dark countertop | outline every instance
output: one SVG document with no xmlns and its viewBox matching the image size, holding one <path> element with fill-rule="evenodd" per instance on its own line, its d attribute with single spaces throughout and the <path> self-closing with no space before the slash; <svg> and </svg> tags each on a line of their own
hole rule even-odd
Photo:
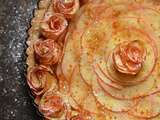
<svg viewBox="0 0 160 120">
<path fill-rule="evenodd" d="M 26 86 L 25 77 L 25 67 L 26 69 L 25 61 L 26 57 L 25 56 L 26 43 L 27 35 L 26 31 L 30 26 L 29 22 L 30 24 L 31 19 L 33 16 L 33 10 L 36 8 L 38 0 L 0 0 L 0 120 L 41 120 L 36 109 L 33 104 L 33 100 L 30 96 L 29 90 L 27 84 Z"/>
</svg>

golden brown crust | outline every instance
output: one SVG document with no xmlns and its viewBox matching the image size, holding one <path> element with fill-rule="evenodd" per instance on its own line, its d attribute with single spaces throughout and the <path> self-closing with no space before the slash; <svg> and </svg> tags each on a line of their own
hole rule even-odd
<svg viewBox="0 0 160 120">
<path fill-rule="evenodd" d="M 28 48 L 27 49 L 26 54 L 28 55 L 26 63 L 28 66 L 28 71 L 30 67 L 33 67 L 35 63 L 34 58 L 34 54 L 33 45 L 35 42 L 39 37 L 40 31 L 39 33 L 40 27 L 40 23 L 44 17 L 46 12 L 47 11 L 49 6 L 52 1 L 50 0 L 40 0 L 38 7 L 39 8 L 35 10 L 34 14 L 34 18 L 33 18 L 31 23 L 31 27 L 28 32 L 29 37 L 27 41 Z"/>
</svg>

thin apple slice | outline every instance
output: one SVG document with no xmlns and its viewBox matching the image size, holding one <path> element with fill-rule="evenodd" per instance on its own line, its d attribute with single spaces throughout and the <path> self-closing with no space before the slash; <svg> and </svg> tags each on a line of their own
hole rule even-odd
<svg viewBox="0 0 160 120">
<path fill-rule="evenodd" d="M 95 80 L 92 80 L 92 87 L 94 95 L 99 103 L 105 107 L 107 109 L 114 112 L 122 112 L 130 110 L 130 109 L 137 104 L 137 100 L 121 100 L 115 99 L 109 95 L 102 89 L 97 80 L 93 79 Z"/>
<path fill-rule="evenodd" d="M 74 71 L 71 78 L 70 85 L 70 94 L 72 97 L 77 103 L 78 104 L 81 106 L 83 103 L 86 97 L 88 96 L 89 92 L 89 88 L 84 82 L 80 75 L 79 68 L 77 65 L 74 69 Z"/>
<path fill-rule="evenodd" d="M 104 114 L 96 114 L 92 115 L 93 120 L 146 120 L 144 119 L 140 119 L 133 116 L 129 115 L 126 113 L 116 113 L 107 111 L 106 110 Z M 155 119 L 158 120 L 160 119 Z"/>
<path fill-rule="evenodd" d="M 153 86 L 154 88 L 155 82 L 157 86 L 159 83 L 155 81 L 157 81 L 156 78 L 157 75 L 156 74 L 152 74 L 147 80 L 143 82 L 133 86 L 127 86 L 120 90 L 113 89 L 112 87 L 106 86 L 104 87 L 103 85 L 104 90 L 108 92 L 112 97 L 119 99 L 130 99 L 137 98 L 143 96 L 148 95 L 151 90 L 153 90 L 152 88 Z M 108 72 L 104 69 L 104 65 L 103 64 L 99 64 L 99 66 L 103 69 L 105 73 Z M 107 68 L 108 70 L 110 69 L 108 68 Z M 112 81 L 114 79 L 113 77 Z M 122 80 L 124 79 L 122 78 L 121 78 Z M 158 91 L 158 88 L 157 89 Z"/>
<path fill-rule="evenodd" d="M 160 94 L 153 94 L 155 95 L 151 95 L 146 97 L 142 99 L 141 100 L 138 104 L 138 105 L 132 108 L 129 112 L 129 114 L 130 114 L 139 118 L 143 118 L 147 119 L 157 117 L 160 113 Z"/>
<path fill-rule="evenodd" d="M 155 75 L 151 75 L 149 78 L 149 80 L 147 80 L 142 83 L 138 84 L 134 86 L 127 86 L 120 90 L 113 89 L 112 87 L 106 85 L 102 82 L 99 82 L 99 83 L 101 86 L 108 94 L 117 99 L 121 99 L 122 100 L 127 99 L 129 100 L 141 97 L 149 94 L 149 93 L 152 89 L 153 85 L 154 87 L 156 77 Z"/>
<path fill-rule="evenodd" d="M 127 114 L 128 113 L 116 113 L 110 112 L 106 112 L 105 116 L 105 120 L 146 120 L 144 119 L 140 119 Z M 104 120 L 104 119 L 103 118 L 103 120 Z"/>
<path fill-rule="evenodd" d="M 116 113 L 108 111 L 103 111 L 106 113 L 100 114 L 93 114 L 92 117 L 93 120 L 145 120 L 143 119 L 137 119 L 137 118 L 127 114 L 128 113 Z"/>
<path fill-rule="evenodd" d="M 97 64 L 92 66 L 95 66 L 93 68 L 95 72 L 95 73 L 100 81 L 104 82 L 105 84 L 109 86 L 118 90 L 122 89 L 124 87 L 115 83 L 111 80 L 110 79 L 112 78 L 108 78 L 110 77 L 105 74 L 107 73 L 103 73 L 105 72 L 100 68 L 101 67 Z M 104 64 L 105 67 L 105 62 L 104 62 L 100 64 Z"/>
<path fill-rule="evenodd" d="M 160 120 L 160 115 L 158 115 L 155 117 L 148 120 Z"/>
<path fill-rule="evenodd" d="M 83 31 L 86 27 L 87 25 L 84 23 L 89 20 L 88 19 L 86 15 L 84 13 L 83 15 L 84 9 L 83 7 L 78 13 L 74 20 L 71 22 L 71 26 L 70 26 L 68 34 L 66 36 L 64 52 L 64 54 L 61 65 L 62 67 L 62 71 L 67 80 L 69 80 L 71 76 L 71 74 L 74 68 L 77 64 L 79 60 L 80 48 L 80 40 L 79 40 L 81 36 L 82 32 L 80 31 Z"/>
<path fill-rule="evenodd" d="M 97 59 L 98 58 L 97 56 L 101 57 L 102 56 L 104 55 L 106 49 L 105 49 L 110 36 L 112 31 L 111 26 L 111 22 L 105 19 L 103 19 L 93 22 L 83 34 L 83 36 L 81 38 L 81 54 L 80 67 L 80 71 L 83 78 L 89 85 L 91 85 L 91 81 L 96 77 L 95 73 L 92 67 L 93 61 Z"/>
<path fill-rule="evenodd" d="M 99 109 L 96 99 L 93 94 L 92 92 L 90 93 L 89 94 L 85 99 L 82 106 L 85 110 L 89 111 L 90 113 L 97 114 L 100 112 Z"/>
</svg>

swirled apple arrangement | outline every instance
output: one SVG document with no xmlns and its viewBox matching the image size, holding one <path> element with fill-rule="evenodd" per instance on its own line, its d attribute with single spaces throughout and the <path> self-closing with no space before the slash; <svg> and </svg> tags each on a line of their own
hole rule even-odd
<svg viewBox="0 0 160 120">
<path fill-rule="evenodd" d="M 29 31 L 30 37 L 27 43 L 29 46 L 27 50 L 28 57 L 27 61 L 28 67 L 27 81 L 35 98 L 35 102 L 39 109 L 46 119 L 53 120 L 160 120 L 160 5 L 158 2 L 146 0 L 147 1 L 140 0 L 136 2 L 133 0 L 90 0 L 86 1 L 70 0 L 42 0 L 41 3 L 39 12 L 32 22 L 32 27 Z"/>
</svg>

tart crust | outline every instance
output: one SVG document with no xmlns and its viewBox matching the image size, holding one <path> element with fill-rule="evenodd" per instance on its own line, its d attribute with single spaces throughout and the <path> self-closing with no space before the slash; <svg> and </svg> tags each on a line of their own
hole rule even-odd
<svg viewBox="0 0 160 120">
<path fill-rule="evenodd" d="M 31 22 L 31 27 L 28 32 L 29 37 L 28 38 L 27 43 L 28 47 L 26 51 L 27 56 L 28 55 L 26 63 L 28 66 L 27 72 L 31 67 L 33 67 L 35 65 L 34 54 L 33 44 L 39 39 L 40 31 L 40 26 L 41 22 L 44 18 L 45 14 L 48 10 L 51 4 L 52 0 L 40 0 L 39 3 L 38 7 L 34 12 L 34 17 Z"/>
</svg>

